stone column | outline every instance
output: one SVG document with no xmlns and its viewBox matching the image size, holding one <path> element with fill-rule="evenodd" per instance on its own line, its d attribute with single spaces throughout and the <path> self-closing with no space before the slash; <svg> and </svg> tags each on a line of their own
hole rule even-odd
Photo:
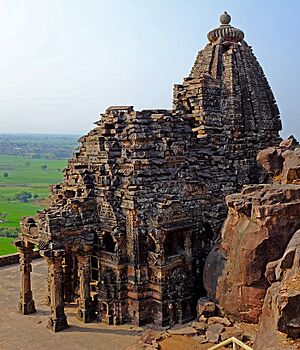
<svg viewBox="0 0 300 350">
<path fill-rule="evenodd" d="M 78 311 L 77 315 L 78 319 L 79 319 L 85 323 L 89 322 L 94 319 L 94 309 L 91 298 L 90 293 L 90 262 L 91 256 L 87 253 L 83 253 L 77 257 L 78 259 L 78 268 L 80 288 L 79 294 L 80 292 Z"/>
<path fill-rule="evenodd" d="M 48 266 L 48 274 L 50 293 L 50 302 L 51 314 L 48 323 L 48 327 L 55 332 L 60 331 L 69 327 L 68 325 L 66 316 L 64 310 L 64 288 L 63 281 L 64 283 L 63 266 L 64 250 L 48 250 L 50 251 L 45 251 L 43 255 L 47 258 Z"/>
<path fill-rule="evenodd" d="M 20 253 L 20 260 L 21 282 L 20 298 L 19 305 L 19 312 L 24 315 L 30 314 L 36 312 L 35 306 L 32 293 L 31 286 L 31 277 L 30 275 L 32 270 L 31 263 L 31 257 L 33 253 L 34 244 L 27 242 L 21 241 L 17 241 L 16 246 Z"/>
</svg>

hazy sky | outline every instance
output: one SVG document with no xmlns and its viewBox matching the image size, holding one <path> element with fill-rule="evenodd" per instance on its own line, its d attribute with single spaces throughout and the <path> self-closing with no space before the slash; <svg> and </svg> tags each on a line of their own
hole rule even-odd
<svg viewBox="0 0 300 350">
<path fill-rule="evenodd" d="M 191 69 L 197 53 L 207 42 L 206 35 L 208 31 L 219 25 L 219 16 L 225 9 L 232 15 L 232 25 L 244 30 L 246 42 L 251 45 L 268 78 L 280 108 L 283 124 L 283 137 L 293 134 L 300 140 L 299 104 L 300 100 L 300 59 L 299 30 L 300 0 L 111 0 L 0 0 L 0 132 L 84 133 L 92 128 L 100 113 L 111 105 L 134 105 L 136 110 L 146 108 L 171 108 L 173 83 L 180 83 Z"/>
</svg>

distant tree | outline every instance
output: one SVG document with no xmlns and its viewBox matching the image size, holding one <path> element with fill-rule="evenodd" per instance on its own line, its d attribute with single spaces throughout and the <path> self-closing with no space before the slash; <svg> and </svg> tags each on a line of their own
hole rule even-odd
<svg viewBox="0 0 300 350">
<path fill-rule="evenodd" d="M 16 194 L 14 198 L 16 199 L 14 200 L 18 200 L 22 202 L 28 202 L 32 197 L 32 193 L 25 191 L 22 192 L 17 194 Z"/>
<path fill-rule="evenodd" d="M 43 170 L 47 169 L 47 165 L 42 165 L 41 168 Z"/>
<path fill-rule="evenodd" d="M 33 199 L 37 199 L 39 197 L 38 194 L 34 194 L 33 197 Z"/>
<path fill-rule="evenodd" d="M 8 173 L 6 172 L 2 175 L 6 178 L 8 177 Z"/>
<path fill-rule="evenodd" d="M 0 223 L 3 223 L 7 221 L 7 213 L 5 212 L 1 213 L 0 211 Z"/>
<path fill-rule="evenodd" d="M 31 161 L 25 161 L 25 166 L 28 167 L 29 167 L 31 163 L 29 162 Z"/>
</svg>

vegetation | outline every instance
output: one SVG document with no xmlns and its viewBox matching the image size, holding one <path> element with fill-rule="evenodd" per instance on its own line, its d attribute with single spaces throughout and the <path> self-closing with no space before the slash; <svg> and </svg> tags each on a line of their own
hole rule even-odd
<svg viewBox="0 0 300 350">
<path fill-rule="evenodd" d="M 61 159 L 55 158 L 56 154 L 67 155 L 61 151 L 68 152 L 67 157 L 71 156 L 77 136 L 54 136 L 18 135 L 0 134 L 0 175 L 0 213 L 0 255 L 12 253 L 16 251 L 15 247 L 10 243 L 17 237 L 19 233 L 20 220 L 25 216 L 34 216 L 38 210 L 43 210 L 46 204 L 46 199 L 49 195 L 49 185 L 58 183 L 63 179 L 63 174 L 62 170 L 66 167 L 67 162 L 65 158 Z M 17 155 L 19 152 L 27 156 Z"/>
<path fill-rule="evenodd" d="M 34 215 L 36 211 L 44 208 L 43 200 L 49 196 L 49 185 L 57 183 L 62 180 L 63 174 L 56 169 L 66 167 L 66 160 L 58 160 L 32 159 L 28 165 L 28 160 L 18 156 L 0 156 L 0 170 L 10 168 L 10 176 L 6 178 L 0 176 L 0 211 L 2 218 L 0 215 L 0 228 L 19 227 L 20 219 L 24 216 L 29 216 Z M 42 169 L 41 165 L 47 165 L 47 167 Z M 6 213 L 5 221 L 2 213 Z"/>
<path fill-rule="evenodd" d="M 13 243 L 13 241 L 16 239 L 14 238 L 0 237 L 0 255 L 12 254 L 13 253 L 17 252 L 17 250 Z"/>
<path fill-rule="evenodd" d="M 0 134 L 0 155 L 10 155 L 25 156 L 29 164 L 31 159 L 63 159 L 70 158 L 77 144 L 78 135 L 66 135 L 28 134 Z"/>
</svg>

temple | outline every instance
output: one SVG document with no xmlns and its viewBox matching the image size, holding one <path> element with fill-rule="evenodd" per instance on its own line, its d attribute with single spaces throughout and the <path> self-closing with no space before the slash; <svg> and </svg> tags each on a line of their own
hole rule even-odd
<svg viewBox="0 0 300 350">
<path fill-rule="evenodd" d="M 250 46 L 244 41 L 244 32 L 230 25 L 230 16 L 226 12 L 220 17 L 221 25 L 208 33 L 208 44 L 198 54 L 189 76 L 179 85 L 174 85 L 173 110 L 149 110 L 135 111 L 132 106 L 111 106 L 102 114 L 94 129 L 80 139 L 80 146 L 65 169 L 63 182 L 51 188 L 51 205 L 33 217 L 27 217 L 22 220 L 20 238 L 17 244 L 20 252 L 22 280 L 19 309 L 22 314 L 29 314 L 35 311 L 30 279 L 32 249 L 36 244 L 48 265 L 48 302 L 51 309 L 49 327 L 56 332 L 68 327 L 63 304 L 76 301 L 78 318 L 84 322 L 94 320 L 116 325 L 129 322 L 139 325 L 153 323 L 158 326 L 172 325 L 189 321 L 195 317 L 197 299 L 205 294 L 202 279 L 204 261 L 219 233 L 226 214 L 225 196 L 240 190 L 243 184 L 262 182 L 262 172 L 256 161 L 256 153 L 260 150 L 278 143 L 281 126 L 278 109 L 272 91 Z"/>
</svg>

